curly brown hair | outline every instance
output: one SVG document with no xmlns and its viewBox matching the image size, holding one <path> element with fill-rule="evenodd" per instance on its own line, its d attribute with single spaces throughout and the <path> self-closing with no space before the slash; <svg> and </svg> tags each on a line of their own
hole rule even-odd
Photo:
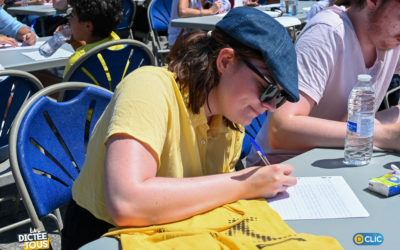
<svg viewBox="0 0 400 250">
<path fill-rule="evenodd" d="M 122 7 L 121 0 L 68 0 L 68 5 L 69 3 L 76 13 L 80 21 L 90 21 L 93 23 L 93 27 L 92 36 L 98 36 L 104 38 L 109 36 L 112 31 L 118 26 L 121 20 L 122 16 Z"/>
<path fill-rule="evenodd" d="M 255 58 L 263 61 L 261 53 L 257 50 L 251 48 L 236 40 L 220 29 L 217 28 L 208 36 L 207 31 L 193 30 L 178 38 L 167 57 L 168 65 L 168 69 L 177 75 L 177 81 L 180 84 L 181 90 L 188 89 L 188 107 L 195 114 L 199 113 L 200 109 L 205 103 L 208 105 L 207 99 L 211 90 L 219 84 L 220 76 L 216 66 L 216 60 L 221 49 L 226 48 L 230 48 L 234 49 L 236 55 L 240 58 Z M 230 121 L 226 120 L 229 127 L 235 129 L 238 127 Z"/>
</svg>

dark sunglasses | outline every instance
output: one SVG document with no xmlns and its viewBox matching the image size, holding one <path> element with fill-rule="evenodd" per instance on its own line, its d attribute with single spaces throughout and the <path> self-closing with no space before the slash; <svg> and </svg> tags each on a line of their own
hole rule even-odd
<svg viewBox="0 0 400 250">
<path fill-rule="evenodd" d="M 284 91 L 279 89 L 278 85 L 272 82 L 257 69 L 253 64 L 246 60 L 242 60 L 250 70 L 251 70 L 267 83 L 266 87 L 263 86 L 258 82 L 262 87 L 264 89 L 263 90 L 260 96 L 260 101 L 266 103 L 270 102 L 271 101 L 275 98 L 276 98 L 275 103 L 275 108 L 278 108 L 284 104 L 287 100 L 287 93 Z"/>
<path fill-rule="evenodd" d="M 65 18 L 68 20 L 71 20 L 74 16 L 72 12 L 72 11 L 66 15 L 65 14 Z"/>
</svg>

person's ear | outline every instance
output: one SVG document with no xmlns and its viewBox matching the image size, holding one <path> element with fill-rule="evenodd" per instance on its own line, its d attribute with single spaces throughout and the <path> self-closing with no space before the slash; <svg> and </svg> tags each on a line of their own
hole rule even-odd
<svg viewBox="0 0 400 250">
<path fill-rule="evenodd" d="M 216 66 L 219 74 L 221 74 L 234 62 L 235 58 L 235 53 L 233 49 L 231 48 L 224 48 L 220 50 L 218 56 L 216 60 Z"/>
<path fill-rule="evenodd" d="M 372 10 L 376 10 L 383 2 L 383 0 L 366 0 L 366 4 L 369 9 Z"/>
<path fill-rule="evenodd" d="M 90 21 L 86 21 L 84 25 L 86 32 L 88 32 L 88 34 L 92 34 L 93 27 L 93 23 Z"/>
</svg>

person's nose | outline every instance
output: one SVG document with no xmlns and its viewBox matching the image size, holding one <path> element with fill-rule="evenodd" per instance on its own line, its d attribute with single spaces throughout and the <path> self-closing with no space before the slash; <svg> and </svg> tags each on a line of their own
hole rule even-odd
<svg viewBox="0 0 400 250">
<path fill-rule="evenodd" d="M 276 110 L 276 102 L 275 97 L 274 99 L 267 102 L 261 102 L 262 107 L 266 110 L 263 111 L 267 110 L 273 112 Z"/>
</svg>

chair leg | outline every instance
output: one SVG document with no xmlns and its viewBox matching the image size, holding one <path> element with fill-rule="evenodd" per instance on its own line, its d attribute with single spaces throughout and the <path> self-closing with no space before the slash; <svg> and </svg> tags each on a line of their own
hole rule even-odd
<svg viewBox="0 0 400 250">
<path fill-rule="evenodd" d="M 56 217 L 57 217 L 58 226 L 60 231 L 60 235 L 61 233 L 62 228 L 63 230 L 63 224 L 62 217 L 60 211 L 60 209 L 56 209 L 54 212 Z"/>
</svg>

